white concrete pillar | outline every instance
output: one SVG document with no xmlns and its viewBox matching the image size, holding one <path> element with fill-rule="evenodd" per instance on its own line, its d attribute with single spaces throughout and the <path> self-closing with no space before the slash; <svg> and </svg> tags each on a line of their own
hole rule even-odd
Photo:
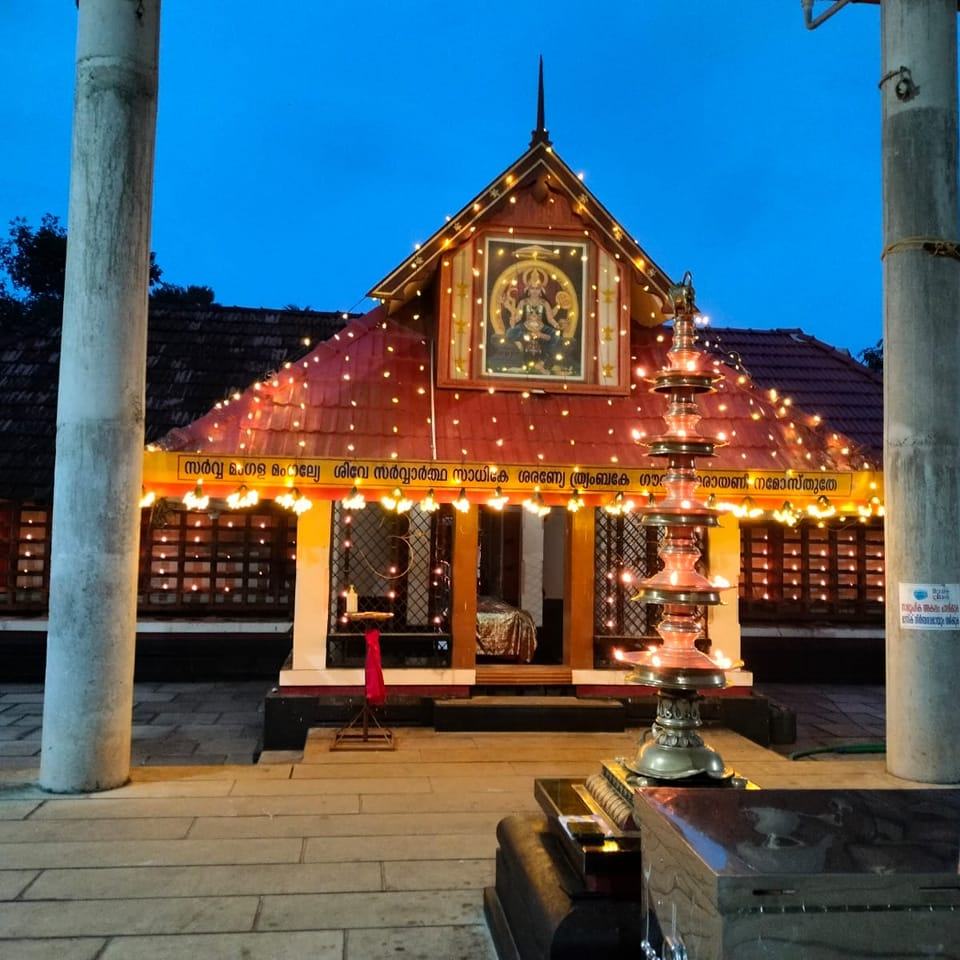
<svg viewBox="0 0 960 960">
<path fill-rule="evenodd" d="M 326 658 L 330 603 L 330 554 L 332 515 L 332 503 L 328 501 L 315 501 L 313 507 L 298 518 L 297 526 L 296 579 L 293 635 L 293 670 L 322 669 L 326 668 Z"/>
<path fill-rule="evenodd" d="M 708 528 L 708 551 L 709 571 L 710 577 L 723 577 L 730 585 L 730 589 L 722 591 L 723 604 L 708 607 L 708 632 L 713 652 L 721 652 L 735 661 L 741 659 L 741 626 L 739 618 L 739 587 L 741 556 L 740 526 L 738 518 L 731 513 L 721 513 L 718 527 Z M 746 669 L 728 674 L 728 683 L 738 686 L 753 684 L 748 663 Z"/>
<path fill-rule="evenodd" d="M 542 627 L 543 611 L 544 523 L 543 519 L 524 509 L 522 513 L 521 548 L 521 563 L 520 606 L 532 616 L 536 625 Z"/>
<path fill-rule="evenodd" d="M 884 480 L 885 498 L 887 767 L 894 775 L 912 780 L 945 783 L 960 783 L 960 712 L 957 700 L 957 679 L 960 674 L 960 630 L 901 617 L 900 598 L 910 603 L 917 594 L 933 602 L 935 589 L 955 596 L 960 579 L 960 350 L 960 264 L 950 256 L 934 256 L 939 239 L 948 246 L 958 241 L 957 3 L 953 0 L 882 0 L 882 73 L 884 229 Z"/>
<path fill-rule="evenodd" d="M 58 406 L 48 642 L 40 783 L 46 789 L 65 792 L 100 790 L 122 785 L 129 777 L 140 512 L 138 504 L 142 475 L 149 250 L 157 95 L 160 0 L 81 0 L 79 11 L 66 274 Z"/>
</svg>

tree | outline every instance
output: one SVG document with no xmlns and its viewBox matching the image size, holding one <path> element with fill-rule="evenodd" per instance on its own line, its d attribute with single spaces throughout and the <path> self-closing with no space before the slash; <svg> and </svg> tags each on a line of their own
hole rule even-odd
<svg viewBox="0 0 960 960">
<path fill-rule="evenodd" d="M 21 292 L 21 299 L 32 299 L 48 297 L 62 298 L 65 278 L 66 232 L 55 215 L 47 213 L 42 216 L 40 226 L 33 229 L 22 216 L 11 221 L 8 238 L 0 244 L 0 265 L 7 275 L 14 289 Z"/>
<path fill-rule="evenodd" d="M 11 221 L 7 238 L 0 241 L 0 331 L 32 326 L 44 321 L 58 322 L 61 315 L 64 290 L 67 243 L 67 232 L 55 215 L 48 213 L 42 216 L 39 226 L 32 227 L 24 217 L 18 217 Z M 162 270 L 157 263 L 155 253 L 150 252 L 150 277 L 151 299 L 157 302 L 187 305 L 208 306 L 214 303 L 215 294 L 211 287 L 190 285 L 185 287 L 161 282 Z"/>
<path fill-rule="evenodd" d="M 152 303 L 200 306 L 209 306 L 215 304 L 215 292 L 211 287 L 196 285 L 182 286 L 160 282 L 153 288 L 150 298 Z"/>
<path fill-rule="evenodd" d="M 883 369 L 883 341 L 881 337 L 873 347 L 866 348 L 858 354 L 858 358 L 868 369 L 882 373 Z"/>
</svg>

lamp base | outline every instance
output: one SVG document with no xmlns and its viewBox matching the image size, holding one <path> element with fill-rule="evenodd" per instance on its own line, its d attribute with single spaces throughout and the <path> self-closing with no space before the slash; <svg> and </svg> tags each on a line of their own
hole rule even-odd
<svg viewBox="0 0 960 960">
<path fill-rule="evenodd" d="M 692 778 L 707 778 L 718 781 L 730 780 L 734 772 L 727 767 L 719 753 L 704 742 L 698 731 L 702 724 L 699 709 L 699 695 L 695 689 L 663 688 L 658 693 L 656 721 L 645 735 L 634 759 L 623 763 L 631 773 L 646 780 L 674 783 Z"/>
</svg>

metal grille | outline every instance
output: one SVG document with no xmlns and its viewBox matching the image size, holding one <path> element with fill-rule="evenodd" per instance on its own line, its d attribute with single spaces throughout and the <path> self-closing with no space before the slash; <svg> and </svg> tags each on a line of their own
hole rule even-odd
<svg viewBox="0 0 960 960">
<path fill-rule="evenodd" d="M 382 635 L 422 635 L 437 655 L 449 656 L 449 634 L 452 546 L 454 520 L 452 508 L 447 504 L 430 515 L 417 509 L 399 515 L 374 503 L 361 510 L 348 510 L 336 502 L 333 509 L 331 551 L 331 634 L 361 635 L 367 626 L 361 621 L 349 621 L 346 616 L 346 594 L 351 587 L 357 592 L 359 611 L 380 611 L 392 614 L 381 626 Z M 328 662 L 347 655 L 341 651 L 356 647 L 333 644 L 328 647 Z M 388 663 L 389 644 L 383 646 L 384 662 Z M 437 634 L 443 635 L 443 643 L 436 647 Z"/>
<path fill-rule="evenodd" d="M 653 634 L 653 626 L 659 617 L 659 607 L 632 601 L 636 581 L 651 575 L 659 569 L 658 549 L 660 529 L 642 525 L 638 515 L 614 516 L 599 508 L 596 512 L 594 565 L 594 609 L 595 659 L 598 665 L 612 661 L 612 648 L 623 645 L 635 646 L 636 642 Z"/>
<path fill-rule="evenodd" d="M 172 612 L 197 609 L 229 615 L 230 611 L 269 613 L 286 618 L 292 614 L 296 560 L 296 518 L 267 501 L 252 510 L 215 512 L 189 511 L 168 501 L 160 501 L 149 515 L 145 515 L 141 532 L 139 610 L 154 612 Z"/>
</svg>

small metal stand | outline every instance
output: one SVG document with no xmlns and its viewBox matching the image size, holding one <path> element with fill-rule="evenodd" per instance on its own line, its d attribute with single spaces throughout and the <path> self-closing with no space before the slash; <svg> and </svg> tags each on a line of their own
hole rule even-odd
<svg viewBox="0 0 960 960">
<path fill-rule="evenodd" d="M 355 716 L 343 727 L 336 730 L 330 751 L 377 751 L 396 750 L 396 741 L 394 732 L 381 724 L 376 715 L 374 707 L 368 702 L 365 691 L 363 704 Z M 347 613 L 347 618 L 352 621 L 367 621 L 374 622 L 388 620 L 393 615 L 387 612 L 364 611 Z"/>
</svg>

